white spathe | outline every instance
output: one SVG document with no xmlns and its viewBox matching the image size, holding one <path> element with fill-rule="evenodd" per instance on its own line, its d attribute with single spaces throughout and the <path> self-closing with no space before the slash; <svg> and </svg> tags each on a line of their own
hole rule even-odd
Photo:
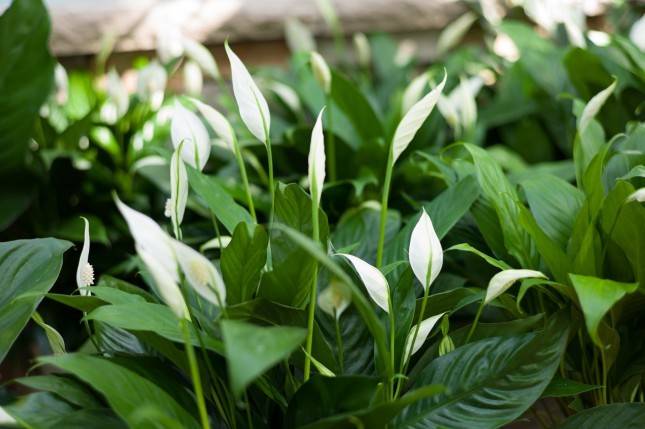
<svg viewBox="0 0 645 429">
<path fill-rule="evenodd" d="M 392 163 L 394 164 L 403 151 L 406 149 L 418 130 L 425 121 L 432 111 L 437 102 L 446 82 L 447 74 L 445 74 L 443 80 L 438 86 L 419 101 L 406 113 L 397 127 L 393 138 L 392 147 L 393 154 Z"/>
<path fill-rule="evenodd" d="M 404 114 L 408 112 L 412 108 L 415 103 L 419 101 L 427 84 L 429 80 L 429 73 L 422 73 L 422 74 L 414 78 L 411 82 L 406 88 L 403 93 L 401 103 L 401 113 Z"/>
<path fill-rule="evenodd" d="M 170 175 L 171 197 L 172 204 L 171 217 L 175 237 L 179 237 L 179 227 L 182 223 L 187 202 L 188 190 L 188 181 L 186 168 L 182 159 L 181 154 L 184 144 L 180 144 L 173 154 L 170 165 Z"/>
<path fill-rule="evenodd" d="M 539 271 L 524 269 L 511 269 L 507 270 L 503 270 L 492 277 L 488 285 L 484 302 L 486 305 L 502 294 L 514 283 L 518 280 L 529 278 L 548 278 L 544 274 Z"/>
<path fill-rule="evenodd" d="M 425 289 L 429 288 L 438 275 L 443 265 L 443 250 L 439 239 L 436 233 L 431 220 L 423 208 L 421 216 L 413 230 L 411 236 L 409 250 L 409 259 L 411 267 L 416 277 Z"/>
<path fill-rule="evenodd" d="M 390 312 L 389 303 L 389 286 L 386 279 L 378 269 L 359 258 L 355 256 L 341 253 L 339 255 L 344 257 L 349 260 L 363 282 L 369 295 L 378 306 L 388 313 Z"/>
<path fill-rule="evenodd" d="M 444 316 L 445 312 L 444 313 L 438 314 L 422 321 L 419 325 L 412 327 L 406 339 L 405 351 L 404 355 L 405 359 L 417 352 L 425 342 L 428 336 L 438 321 Z M 415 332 L 418 327 L 418 332 L 413 344 L 412 342 Z"/>
<path fill-rule="evenodd" d="M 214 108 L 194 98 L 188 98 L 197 108 L 218 136 L 225 144 L 228 149 L 233 153 L 235 153 L 235 139 L 236 139 L 234 130 L 227 119 L 218 111 Z"/>
<path fill-rule="evenodd" d="M 190 284 L 197 293 L 214 305 L 219 307 L 224 305 L 226 300 L 226 289 L 221 275 L 215 266 L 203 255 L 189 246 L 177 240 L 171 239 L 171 244 L 183 273 Z"/>
<path fill-rule="evenodd" d="M 266 145 L 268 141 L 268 135 L 270 128 L 270 114 L 267 102 L 254 81 L 247 69 L 240 59 L 231 49 L 226 40 L 225 47 L 231 67 L 233 90 L 238 106 L 241 117 L 247 127 L 255 137 Z"/>
<path fill-rule="evenodd" d="M 89 262 L 90 239 L 89 230 L 89 222 L 85 217 L 81 217 L 84 221 L 84 241 L 77 269 L 76 277 L 77 287 L 80 288 L 85 288 L 94 284 L 94 273 L 92 265 Z M 91 295 L 88 289 L 80 289 L 80 294 L 84 296 Z"/>
<path fill-rule="evenodd" d="M 342 314 L 348 307 L 351 303 L 351 292 L 344 283 L 337 281 L 332 281 L 318 296 L 317 303 L 321 310 L 338 320 Z"/>
<path fill-rule="evenodd" d="M 637 190 L 629 196 L 626 200 L 626 202 L 634 201 L 641 202 L 645 202 L 645 187 L 644 187 Z"/>
<path fill-rule="evenodd" d="M 204 125 L 194 113 L 187 109 L 175 98 L 172 120 L 171 123 L 171 136 L 173 145 L 176 150 L 183 141 L 182 157 L 185 162 L 197 169 L 201 171 L 207 163 L 210 153 L 211 148 L 209 135 Z"/>
<path fill-rule="evenodd" d="M 328 65 L 324 59 L 318 52 L 312 51 L 310 55 L 311 66 L 314 77 L 318 83 L 322 88 L 324 90 L 325 94 L 329 94 L 331 89 L 331 72 Z"/>
<path fill-rule="evenodd" d="M 326 159 L 325 155 L 324 138 L 322 124 L 322 117 L 324 110 L 324 106 L 319 114 L 313 129 L 311 137 L 310 148 L 308 159 L 308 174 L 311 196 L 316 199 L 317 202 L 320 203 L 325 176 L 325 163 Z"/>
</svg>

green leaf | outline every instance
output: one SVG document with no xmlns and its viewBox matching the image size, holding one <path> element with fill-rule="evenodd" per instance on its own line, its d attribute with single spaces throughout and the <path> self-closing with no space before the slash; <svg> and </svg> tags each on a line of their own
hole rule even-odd
<svg viewBox="0 0 645 429">
<path fill-rule="evenodd" d="M 54 284 L 61 269 L 63 253 L 71 246 L 70 242 L 49 238 L 44 239 L 22 240 L 0 243 L 0 283 L 2 290 L 0 297 L 0 350 L 0 362 L 4 359 L 10 348 L 44 296 Z"/>
<path fill-rule="evenodd" d="M 84 224 L 80 218 L 80 214 L 76 216 L 72 216 L 66 219 L 50 231 L 49 234 L 57 238 L 64 239 L 79 243 L 83 243 L 84 237 Z M 83 216 L 86 217 L 89 223 L 89 227 L 90 237 L 92 242 L 100 243 L 106 245 L 110 245 L 107 233 L 107 230 L 101 219 L 97 216 L 84 214 Z"/>
<path fill-rule="evenodd" d="M 439 427 L 464 428 L 486 428 L 502 426 L 520 416 L 538 399 L 557 369 L 568 338 L 568 317 L 564 311 L 551 318 L 542 332 L 490 338 L 485 339 L 459 347 L 454 351 L 434 360 L 414 378 L 413 388 L 430 384 L 445 385 L 445 391 L 437 395 L 410 405 L 396 418 L 393 428 L 435 428 Z"/>
<path fill-rule="evenodd" d="M 610 428 L 633 429 L 639 429 L 643 427 L 643 415 L 645 415 L 645 404 L 639 403 L 618 403 L 616 404 L 604 405 L 592 408 L 573 415 L 557 426 L 553 429 L 603 429 Z"/>
<path fill-rule="evenodd" d="M 138 409 L 149 406 L 154 408 L 165 417 L 182 425 L 187 428 L 200 428 L 194 417 L 178 404 L 172 396 L 153 383 L 134 372 L 106 359 L 87 355 L 75 354 L 68 354 L 60 357 L 42 357 L 37 360 L 41 363 L 50 364 L 73 374 L 86 382 L 103 395 L 116 413 L 130 425 L 134 427 L 153 427 L 153 422 L 141 422 L 136 416 Z"/>
<path fill-rule="evenodd" d="M 128 304 L 106 305 L 98 308 L 86 316 L 87 319 L 106 323 L 112 326 L 130 331 L 149 331 L 175 342 L 184 343 L 184 339 L 179 320 L 169 308 L 163 305 L 148 303 L 132 303 Z M 222 355 L 222 344 L 211 338 L 207 338 L 202 333 L 202 339 L 206 348 Z M 200 346 L 194 326 L 191 323 L 190 328 L 191 340 L 193 345 Z"/>
<path fill-rule="evenodd" d="M 262 276 L 261 283 L 258 295 L 281 304 L 296 307 L 303 307 L 309 300 L 309 288 L 317 263 L 314 258 L 305 252 L 301 251 L 297 244 L 293 242 L 289 236 L 279 229 L 272 229 L 270 243 L 273 270 Z M 311 212 L 311 200 L 309 195 L 296 184 L 291 184 L 276 191 L 275 200 L 274 225 L 285 225 L 309 236 L 313 236 L 313 228 Z M 320 242 L 326 245 L 329 235 L 329 229 L 326 216 L 323 211 L 319 209 L 319 224 Z"/>
<path fill-rule="evenodd" d="M 252 299 L 258 287 L 262 270 L 266 264 L 267 256 L 268 236 L 262 226 L 256 226 L 254 230 L 252 226 L 241 222 L 235 229 L 231 241 L 221 254 L 221 269 L 227 292 L 227 304 L 232 305 L 244 302 Z"/>
<path fill-rule="evenodd" d="M 62 337 L 59 332 L 49 325 L 45 323 L 40 314 L 35 310 L 31 317 L 40 327 L 44 329 L 47 338 L 50 346 L 54 355 L 62 355 L 66 353 L 65 347 L 65 343 Z"/>
<path fill-rule="evenodd" d="M 239 222 L 246 222 L 252 224 L 253 220 L 249 212 L 237 203 L 218 182 L 216 178 L 205 175 L 190 166 L 187 166 L 188 178 L 191 188 L 204 199 L 214 216 L 222 223 L 229 233 L 233 233 Z"/>
<path fill-rule="evenodd" d="M 2 405 L 6 412 L 20 423 L 24 427 L 40 429 L 51 428 L 50 423 L 62 416 L 66 416 L 75 409 L 72 406 L 55 394 L 47 392 L 39 392 L 28 395 L 22 397 L 17 401 L 7 406 Z"/>
<path fill-rule="evenodd" d="M 489 264 L 498 268 L 502 270 L 507 270 L 513 268 L 507 264 L 503 261 L 496 259 L 482 252 L 477 249 L 466 243 L 461 244 L 455 245 L 445 250 L 445 252 L 454 250 L 458 250 L 473 253 L 479 256 L 485 260 Z"/>
<path fill-rule="evenodd" d="M 76 380 L 66 376 L 58 375 L 44 375 L 40 376 L 32 376 L 15 379 L 14 381 L 32 389 L 50 392 L 55 394 L 69 402 L 84 408 L 99 407 L 100 403 L 91 391 L 81 383 Z"/>
<path fill-rule="evenodd" d="M 262 327 L 238 321 L 224 320 L 221 325 L 230 382 L 233 393 L 238 399 L 244 390 L 251 382 L 277 363 L 285 359 L 306 339 L 306 329 L 290 327 Z"/>
<path fill-rule="evenodd" d="M 581 275 L 569 274 L 570 279 L 577 293 L 584 316 L 588 333 L 596 345 L 602 348 L 604 347 L 599 336 L 599 325 L 606 313 L 621 299 L 627 294 L 635 292 L 638 287 L 638 283 L 623 283 L 605 279 Z"/>
<path fill-rule="evenodd" d="M 546 388 L 542 394 L 542 397 L 556 397 L 573 396 L 596 389 L 603 386 L 597 385 L 591 385 L 572 380 L 565 379 L 558 377 L 554 377 Z"/>
<path fill-rule="evenodd" d="M 583 203 L 584 197 L 583 192 L 558 177 L 546 174 L 532 174 L 524 179 L 521 184 L 524 189 L 531 211 L 537 223 L 547 236 L 562 249 L 565 249 L 573 229 L 573 225 Z"/>
<path fill-rule="evenodd" d="M 519 210 L 515 202 L 520 199 L 515 189 L 507 179 L 500 167 L 484 149 L 470 144 L 462 145 L 470 152 L 477 172 L 477 176 L 480 186 L 489 199 L 498 217 L 504 237 L 504 243 L 510 255 L 514 257 L 523 268 L 537 269 L 535 247 L 529 235 L 518 224 Z"/>
<path fill-rule="evenodd" d="M 48 50 L 48 40 L 50 29 L 50 23 L 46 8 L 40 0 L 22 0 L 13 2 L 0 18 L 0 58 L 2 58 L 2 67 L 0 71 L 0 116 L 0 162 L 2 175 L 15 171 L 23 165 L 26 157 L 28 139 L 31 135 L 41 106 L 49 94 L 53 83 L 55 62 Z"/>
</svg>

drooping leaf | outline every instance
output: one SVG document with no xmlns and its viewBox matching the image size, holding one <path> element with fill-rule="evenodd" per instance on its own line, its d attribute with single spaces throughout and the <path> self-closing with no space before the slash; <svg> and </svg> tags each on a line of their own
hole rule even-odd
<svg viewBox="0 0 645 429">
<path fill-rule="evenodd" d="M 4 358 L 21 331 L 42 299 L 54 284 L 61 269 L 63 253 L 71 246 L 70 242 L 49 238 L 44 239 L 20 240 L 0 243 L 0 283 L 3 291 L 0 297 L 0 326 L 4 327 L 0 331 L 0 362 Z"/>
<path fill-rule="evenodd" d="M 541 397 L 554 397 L 573 396 L 602 387 L 599 385 L 594 385 L 586 384 L 573 380 L 565 379 L 557 377 L 554 377 L 546 388 Z"/>
<path fill-rule="evenodd" d="M 235 396 L 239 397 L 248 384 L 274 365 L 288 357 L 306 338 L 306 329 L 290 327 L 262 327 L 238 321 L 226 320 L 221 323 L 231 388 Z"/>
<path fill-rule="evenodd" d="M 134 372 L 106 359 L 83 354 L 69 354 L 58 357 L 39 357 L 39 362 L 50 364 L 73 374 L 86 382 L 105 397 L 113 410 L 123 419 L 131 425 L 137 427 L 142 427 L 142 423 L 136 416 L 138 409 L 148 406 L 155 409 L 163 416 L 182 425 L 187 428 L 199 428 L 199 425 L 193 416 L 178 404 L 172 396 L 150 381 Z"/>
<path fill-rule="evenodd" d="M 639 403 L 616 403 L 592 408 L 573 415 L 557 426 L 553 429 L 577 429 L 581 428 L 590 429 L 604 429 L 610 427 L 614 427 L 624 429 L 641 429 L 643 422 L 643 416 L 645 412 L 645 404 Z"/>
</svg>

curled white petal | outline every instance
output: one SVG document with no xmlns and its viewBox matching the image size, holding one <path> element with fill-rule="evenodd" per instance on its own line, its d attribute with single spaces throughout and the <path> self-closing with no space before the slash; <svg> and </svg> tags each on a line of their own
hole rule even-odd
<svg viewBox="0 0 645 429">
<path fill-rule="evenodd" d="M 220 74 L 219 69 L 213 56 L 209 50 L 203 45 L 194 40 L 184 37 L 183 40 L 184 54 L 190 59 L 196 63 L 200 68 L 202 70 L 214 79 L 220 79 Z"/>
<path fill-rule="evenodd" d="M 447 73 L 442 82 L 434 89 L 413 106 L 405 115 L 397 127 L 394 136 L 392 144 L 393 156 L 392 162 L 395 163 L 398 158 L 407 147 L 415 135 L 418 130 L 430 114 L 437 102 L 446 82 Z"/>
<path fill-rule="evenodd" d="M 347 309 L 351 302 L 351 292 L 344 283 L 336 281 L 332 281 L 319 295 L 317 299 L 317 303 L 321 310 L 334 317 L 338 320 L 343 312 Z"/>
<path fill-rule="evenodd" d="M 115 201 L 119 210 L 125 219 L 132 235 L 138 247 L 147 252 L 163 266 L 164 266 L 175 282 L 179 281 L 178 269 L 175 256 L 170 244 L 171 237 L 165 232 L 161 228 L 154 220 L 124 204 L 115 194 L 114 196 Z"/>
<path fill-rule="evenodd" d="M 645 202 L 645 187 L 644 187 L 637 190 L 629 196 L 626 200 L 626 202 L 634 201 L 641 202 Z"/>
<path fill-rule="evenodd" d="M 324 107 L 319 114 L 312 132 L 309 155 L 308 158 L 308 175 L 311 194 L 312 198 L 316 198 L 319 204 L 320 202 L 325 176 L 325 163 L 326 159 L 325 155 L 324 138 L 322 126 L 322 118 Z"/>
<path fill-rule="evenodd" d="M 177 317 L 190 319 L 186 304 L 176 280 L 166 266 L 162 263 L 151 253 L 137 244 L 136 249 L 139 256 L 147 267 L 155 282 L 157 291 L 162 299 Z"/>
<path fill-rule="evenodd" d="M 634 23 L 630 29 L 629 36 L 631 40 L 641 51 L 645 51 L 645 13 L 641 18 Z"/>
<path fill-rule="evenodd" d="M 77 287 L 84 288 L 93 284 L 94 282 L 94 274 L 92 266 L 89 263 L 90 237 L 89 230 L 89 223 L 86 218 L 82 217 L 84 221 L 84 241 L 77 269 L 76 277 Z M 80 294 L 85 296 L 90 294 L 87 289 L 81 289 Z"/>
<path fill-rule="evenodd" d="M 443 265 L 443 250 L 439 239 L 434 229 L 431 219 L 423 209 L 422 215 L 413 230 L 411 236 L 409 250 L 409 258 L 411 267 L 415 275 L 425 289 L 427 289 L 437 277 Z"/>
<path fill-rule="evenodd" d="M 310 57 L 312 72 L 315 78 L 318 83 L 323 89 L 326 94 L 329 94 L 331 87 L 331 72 L 325 60 L 318 52 L 312 51 Z"/>
<path fill-rule="evenodd" d="M 297 93 L 289 86 L 277 81 L 270 81 L 268 84 L 268 88 L 276 94 L 292 111 L 297 112 L 302 109 L 299 97 Z"/>
<path fill-rule="evenodd" d="M 226 52 L 230 61 L 233 87 L 233 91 L 236 99 L 241 117 L 247 127 L 255 137 L 266 145 L 268 139 L 267 135 L 270 129 L 270 114 L 267 102 L 245 66 L 239 58 L 232 50 L 226 41 L 225 46 Z"/>
<path fill-rule="evenodd" d="M 200 95 L 202 91 L 203 87 L 203 76 L 202 71 L 198 64 L 191 60 L 189 60 L 184 63 L 183 72 L 184 88 L 186 93 L 191 96 L 195 97 Z"/>
<path fill-rule="evenodd" d="M 221 275 L 215 266 L 203 255 L 189 246 L 177 240 L 172 240 L 171 243 L 180 266 L 189 283 L 197 293 L 214 305 L 218 306 L 225 305 L 226 295 L 226 289 Z"/>
<path fill-rule="evenodd" d="M 405 352 L 405 358 L 414 354 L 419 350 L 438 321 L 442 318 L 445 312 L 423 320 L 419 325 L 413 326 L 406 339 Z M 412 341 L 418 326 L 418 332 L 413 344 Z"/>
<path fill-rule="evenodd" d="M 208 241 L 199 247 L 201 252 L 208 249 L 225 249 L 230 243 L 233 237 L 229 236 L 222 235 L 222 236 L 217 237 Z"/>
<path fill-rule="evenodd" d="M 585 107 L 579 120 L 578 127 L 578 133 L 582 134 L 586 129 L 589 124 L 598 113 L 604 104 L 611 95 L 616 87 L 617 83 L 615 79 L 614 82 L 606 88 L 591 98 Z"/>
<path fill-rule="evenodd" d="M 348 259 L 359 275 L 365 286 L 368 293 L 375 303 L 385 311 L 389 313 L 389 286 L 386 279 L 379 270 L 356 256 L 341 253 L 339 255 Z"/>
<path fill-rule="evenodd" d="M 487 290 L 484 302 L 487 304 L 505 292 L 515 281 L 528 278 L 546 278 L 546 275 L 538 271 L 525 269 L 511 269 L 502 271 L 493 276 L 490 281 Z"/>
<path fill-rule="evenodd" d="M 235 153 L 235 134 L 233 129 L 228 120 L 218 111 L 212 107 L 194 98 L 188 98 L 197 108 L 204 117 L 209 125 L 210 125 L 219 137 L 219 138 L 225 142 L 226 146 L 231 152 Z"/>
<path fill-rule="evenodd" d="M 188 190 L 188 181 L 186 169 L 183 161 L 181 158 L 181 154 L 184 144 L 180 144 L 173 154 L 170 165 L 170 174 L 171 196 L 172 205 L 171 216 L 175 237 L 179 236 L 179 227 L 182 223 L 187 202 Z"/>
<path fill-rule="evenodd" d="M 208 133 L 204 125 L 195 114 L 187 109 L 177 100 L 175 100 L 172 120 L 171 123 L 171 136 L 173 145 L 176 150 L 183 141 L 182 157 L 188 164 L 201 171 L 207 162 L 210 155 L 210 141 Z"/>
</svg>

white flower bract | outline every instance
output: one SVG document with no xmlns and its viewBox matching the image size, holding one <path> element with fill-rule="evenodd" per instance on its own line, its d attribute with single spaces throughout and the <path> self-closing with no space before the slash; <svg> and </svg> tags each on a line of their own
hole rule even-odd
<svg viewBox="0 0 645 429">
<path fill-rule="evenodd" d="M 89 230 L 89 223 L 86 218 L 82 217 L 84 221 L 84 241 L 77 269 L 76 277 L 77 287 L 80 288 L 84 288 L 94 284 L 94 271 L 92 266 L 89 262 L 90 239 Z M 80 294 L 84 296 L 91 295 L 88 289 L 81 289 Z"/>
<path fill-rule="evenodd" d="M 443 265 L 443 250 L 439 239 L 434 229 L 431 219 L 423 209 L 421 216 L 413 230 L 411 236 L 409 250 L 409 259 L 411 267 L 415 275 L 425 289 L 429 288 L 438 275 Z"/>
<path fill-rule="evenodd" d="M 525 269 L 510 269 L 499 272 L 490 279 L 486 293 L 484 303 L 487 304 L 505 292 L 512 284 L 521 279 L 532 278 L 547 278 L 544 274 L 538 271 Z"/>
<path fill-rule="evenodd" d="M 325 163 L 326 159 L 325 155 L 324 138 L 322 126 L 322 118 L 324 107 L 319 114 L 312 132 L 311 138 L 310 149 L 308 159 L 308 174 L 311 196 L 316 199 L 318 203 L 320 203 L 325 176 Z"/>
<path fill-rule="evenodd" d="M 182 158 L 188 164 L 201 171 L 207 162 L 210 155 L 211 148 L 209 135 L 204 125 L 195 114 L 184 107 L 179 101 L 175 99 L 174 106 L 173 115 L 171 123 L 171 136 L 173 145 L 176 150 L 183 141 Z"/>
<path fill-rule="evenodd" d="M 359 258 L 355 256 L 342 253 L 338 255 L 345 257 L 351 263 L 363 282 L 369 295 L 376 304 L 385 311 L 389 313 L 390 312 L 389 303 L 389 286 L 386 279 L 378 269 Z"/>
</svg>

